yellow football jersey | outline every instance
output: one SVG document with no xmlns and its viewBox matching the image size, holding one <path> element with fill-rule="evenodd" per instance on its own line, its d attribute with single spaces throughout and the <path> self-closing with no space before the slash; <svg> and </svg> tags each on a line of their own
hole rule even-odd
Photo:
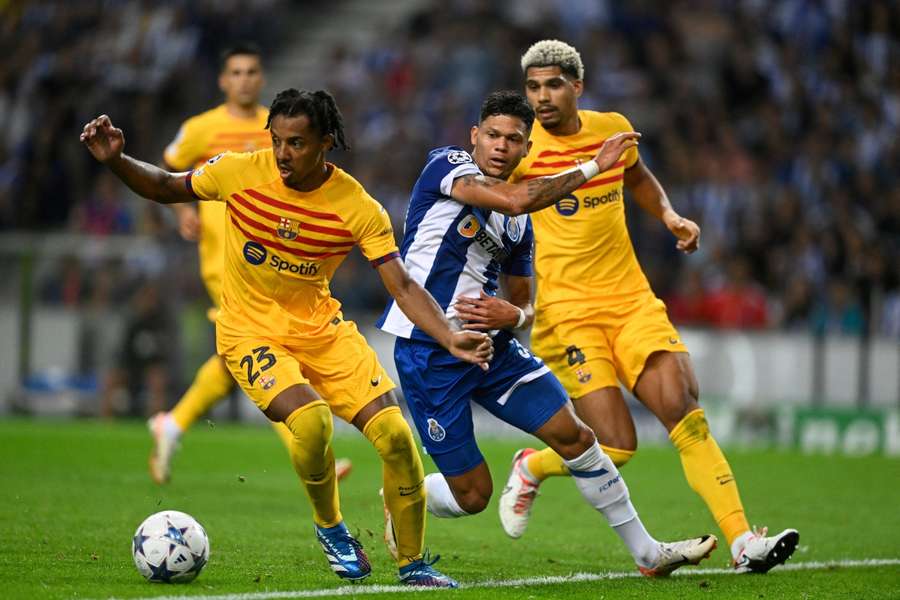
<svg viewBox="0 0 900 600">
<path fill-rule="evenodd" d="M 249 153 L 225 153 L 213 158 L 188 176 L 188 186 L 200 200 L 223 200 L 227 207 L 225 274 L 221 308 L 217 321 L 220 332 L 231 336 L 264 332 L 271 336 L 291 338 L 327 335 L 326 329 L 339 312 L 341 304 L 330 295 L 329 282 L 334 272 L 355 245 L 359 245 L 364 255 L 376 266 L 399 255 L 388 214 L 353 177 L 329 163 L 330 175 L 321 187 L 311 192 L 300 192 L 286 187 L 279 176 L 272 149 Z"/>
<path fill-rule="evenodd" d="M 169 144 L 164 153 L 164 160 L 169 167 L 177 171 L 185 171 L 198 167 L 212 157 L 226 151 L 250 152 L 271 146 L 270 134 L 265 128 L 269 111 L 263 106 L 257 106 L 256 116 L 252 118 L 241 118 L 231 115 L 224 104 L 193 117 L 184 122 L 174 140 Z M 201 203 L 199 210 L 201 235 L 198 247 L 200 262 L 201 276 L 215 305 L 219 306 L 224 265 L 225 227 L 225 205 L 218 203 Z"/>
<path fill-rule="evenodd" d="M 535 242 L 535 269 L 537 281 L 537 306 L 545 308 L 556 303 L 581 301 L 594 298 L 626 297 L 649 289 L 649 284 L 637 261 L 626 225 L 623 197 L 624 170 L 638 161 L 637 148 L 630 148 L 611 169 L 592 178 L 572 194 L 562 199 L 552 206 L 532 214 Z M 618 113 L 604 113 L 582 110 L 578 112 L 583 127 L 572 136 L 556 136 L 549 134 L 536 120 L 531 135 L 532 149 L 519 165 L 509 180 L 518 181 L 559 173 L 592 158 L 605 140 L 615 133 L 634 130 L 627 119 Z"/>
</svg>

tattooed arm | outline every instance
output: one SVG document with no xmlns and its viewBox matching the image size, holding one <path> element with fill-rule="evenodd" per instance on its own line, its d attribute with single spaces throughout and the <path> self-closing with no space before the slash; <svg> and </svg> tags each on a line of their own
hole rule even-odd
<svg viewBox="0 0 900 600">
<path fill-rule="evenodd" d="M 464 203 L 490 209 L 508 215 L 518 215 L 537 211 L 551 205 L 574 191 L 588 180 L 580 168 L 575 168 L 553 176 L 541 177 L 513 184 L 494 178 L 482 175 L 465 175 L 458 178 L 453 182 L 451 194 L 454 199 Z M 623 132 L 608 138 L 593 159 L 599 169 L 598 173 L 608 170 L 627 149 L 637 145 L 640 134 L 633 132 Z"/>
</svg>

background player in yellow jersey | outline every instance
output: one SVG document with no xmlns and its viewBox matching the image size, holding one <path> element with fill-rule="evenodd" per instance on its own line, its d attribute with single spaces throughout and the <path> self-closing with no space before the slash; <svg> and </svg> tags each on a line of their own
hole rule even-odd
<svg viewBox="0 0 900 600">
<path fill-rule="evenodd" d="M 690 253 L 698 248 L 700 228 L 674 211 L 661 185 L 640 158 L 637 148 L 630 148 L 613 167 L 584 184 L 570 196 L 532 215 L 535 239 L 536 317 L 532 334 L 532 348 L 558 376 L 573 399 L 577 414 L 593 429 L 607 454 L 620 466 L 630 459 L 637 447 L 634 424 L 618 383 L 625 385 L 662 422 L 680 454 L 687 482 L 704 500 L 731 547 L 735 567 L 740 571 L 764 572 L 788 559 L 799 541 L 798 531 L 788 528 L 772 538 L 750 529 L 730 466 L 712 436 L 698 400 L 698 386 L 687 350 L 667 316 L 665 306 L 653 293 L 635 255 L 625 223 L 623 184 L 635 202 L 658 219 L 676 236 L 678 249 Z M 622 114 L 578 110 L 577 101 L 583 90 L 583 65 L 576 49 L 555 39 L 534 44 L 522 57 L 521 65 L 526 77 L 526 94 L 538 118 L 531 135 L 532 149 L 512 175 L 512 182 L 557 173 L 589 160 L 607 137 L 633 128 Z M 549 476 L 569 473 L 559 456 L 549 449 L 536 452 L 527 448 L 516 453 L 508 483 L 500 500 L 500 513 L 505 531 L 514 538 L 523 535 L 540 482 Z"/>
<path fill-rule="evenodd" d="M 218 84 L 225 98 L 223 103 L 184 122 L 164 153 L 164 165 L 168 170 L 180 172 L 199 167 L 210 158 L 225 151 L 246 152 L 267 148 L 271 138 L 266 128 L 268 109 L 259 104 L 259 96 L 265 82 L 260 50 L 255 44 L 241 42 L 223 51 Z M 171 461 L 181 435 L 198 419 L 232 391 L 235 383 L 221 358 L 214 354 L 198 370 L 190 387 L 170 412 L 156 414 L 148 423 L 154 442 L 149 461 L 150 476 L 158 483 L 168 482 L 171 472 Z M 199 242 L 198 247 L 201 276 L 213 305 L 209 316 L 214 320 L 219 307 L 224 271 L 226 212 L 224 203 L 207 202 L 195 207 L 191 204 L 171 204 L 178 219 L 180 233 L 186 240 Z M 338 480 L 348 473 L 352 465 L 348 459 L 338 459 L 335 464 Z M 274 429 L 287 447 L 290 443 L 291 433 L 283 424 L 273 423 Z"/>
<path fill-rule="evenodd" d="M 353 322 L 343 320 L 339 302 L 330 295 L 329 279 L 355 244 L 360 247 L 406 315 L 457 357 L 486 367 L 493 354 L 491 340 L 482 333 L 452 331 L 440 307 L 427 292 L 410 278 L 400 260 L 387 212 L 351 176 L 324 159 L 331 147 L 345 147 L 342 118 L 331 96 L 325 91 L 310 93 L 290 89 L 276 95 L 268 119 L 272 148 L 251 153 L 223 153 L 189 173 L 171 173 L 123 154 L 124 134 L 104 115 L 87 124 L 81 137 L 96 159 L 104 163 L 137 194 L 162 203 L 189 202 L 196 199 L 221 201 L 227 205 L 226 263 L 221 306 L 217 319 L 217 347 L 231 374 L 270 420 L 284 423 L 291 432 L 290 458 L 312 504 L 316 535 L 334 572 L 344 579 L 357 580 L 369 576 L 371 568 L 362 547 L 349 532 L 341 515 L 331 446 L 332 412 L 358 428 L 373 443 L 383 462 L 384 501 L 391 515 L 397 544 L 400 581 L 406 585 L 456 587 L 456 582 L 435 570 L 423 554 L 425 506 L 422 464 L 409 428 L 392 393 L 393 384 Z"/>
</svg>

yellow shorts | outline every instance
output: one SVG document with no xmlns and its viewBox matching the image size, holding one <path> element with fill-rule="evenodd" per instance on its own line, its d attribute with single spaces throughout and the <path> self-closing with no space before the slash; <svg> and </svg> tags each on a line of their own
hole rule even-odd
<svg viewBox="0 0 900 600">
<path fill-rule="evenodd" d="M 606 387 L 617 387 L 620 380 L 630 391 L 634 388 L 648 357 L 657 351 L 688 352 L 676 330 L 669 320 L 664 303 L 649 291 L 633 299 L 612 304 L 599 302 L 580 306 L 551 307 L 538 311 L 531 337 L 532 352 L 541 357 L 559 379 L 571 397 L 577 399 L 593 391 Z"/>
<path fill-rule="evenodd" d="M 265 411 L 276 396 L 289 387 L 298 384 L 308 384 L 326 401 L 334 414 L 349 423 L 364 406 L 377 397 L 393 389 L 395 385 L 378 361 L 377 355 L 358 331 L 354 322 L 342 320 L 338 315 L 329 327 L 329 335 L 318 339 L 302 338 L 288 338 L 261 333 L 257 335 L 230 335 L 217 328 L 217 351 L 224 359 L 231 374 L 245 392 L 261 410 Z"/>
</svg>

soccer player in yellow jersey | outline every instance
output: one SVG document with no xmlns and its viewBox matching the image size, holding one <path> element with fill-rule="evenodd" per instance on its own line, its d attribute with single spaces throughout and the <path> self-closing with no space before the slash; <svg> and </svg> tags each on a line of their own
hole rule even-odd
<svg viewBox="0 0 900 600">
<path fill-rule="evenodd" d="M 210 158 L 225 151 L 246 152 L 265 148 L 271 143 L 266 128 L 268 109 L 258 103 L 264 79 L 260 50 L 254 44 L 242 43 L 223 51 L 218 84 L 224 96 L 223 104 L 186 120 L 164 152 L 164 165 L 168 170 L 180 172 L 199 167 Z M 148 423 L 154 443 L 149 459 L 150 475 L 156 483 L 165 483 L 170 479 L 172 458 L 181 436 L 193 423 L 232 391 L 235 383 L 219 355 L 213 355 L 201 366 L 189 388 L 171 411 L 157 414 Z M 219 307 L 225 263 L 226 213 L 224 202 L 205 202 L 195 207 L 190 204 L 171 204 L 178 219 L 180 233 L 186 240 L 198 242 L 201 275 L 213 305 L 209 317 L 214 320 Z M 273 423 L 273 427 L 286 446 L 290 446 L 291 432 L 280 423 Z M 336 472 L 339 480 L 351 470 L 349 459 L 337 459 Z"/>
<path fill-rule="evenodd" d="M 632 199 L 666 226 L 677 239 L 677 248 L 689 254 L 698 248 L 700 228 L 673 210 L 662 187 L 632 147 L 613 167 L 591 179 L 555 205 L 533 214 L 537 292 L 532 348 L 557 375 L 573 399 L 577 414 L 593 429 L 607 454 L 620 466 L 629 461 L 637 446 L 634 424 L 618 383 L 625 385 L 664 425 L 680 455 L 687 482 L 703 499 L 730 544 L 736 570 L 743 572 L 765 572 L 788 559 L 799 541 L 797 530 L 789 529 L 770 537 L 749 528 L 733 473 L 711 433 L 698 400 L 698 386 L 686 348 L 668 318 L 664 304 L 654 294 L 636 258 L 625 223 L 624 188 L 628 189 Z M 633 128 L 622 114 L 579 110 L 576 102 L 583 91 L 583 65 L 576 49 L 555 39 L 534 44 L 522 57 L 526 94 L 538 117 L 531 134 L 532 148 L 511 177 L 511 181 L 527 180 L 564 171 L 590 159 L 606 138 Z M 549 476 L 569 474 L 561 458 L 549 448 L 538 452 L 527 448 L 516 453 L 508 483 L 500 500 L 500 515 L 505 531 L 514 538 L 523 535 L 540 482 Z"/>
<path fill-rule="evenodd" d="M 342 118 L 331 96 L 322 90 L 312 93 L 289 89 L 278 94 L 270 108 L 268 123 L 273 148 L 250 153 L 223 153 L 188 173 L 171 173 L 123 154 L 124 134 L 104 115 L 86 124 L 81 138 L 93 155 L 138 194 L 161 203 L 190 202 L 197 199 L 223 202 L 227 208 L 225 267 L 221 306 L 217 319 L 217 348 L 233 377 L 270 420 L 284 423 L 291 432 L 291 461 L 312 503 L 316 535 L 334 572 L 344 579 L 359 580 L 371 574 L 368 559 L 345 525 L 340 511 L 331 445 L 332 412 L 361 430 L 376 448 L 383 462 L 384 500 L 392 518 L 397 545 L 400 581 L 408 585 L 455 587 L 457 582 L 435 570 L 423 554 L 425 502 L 422 464 L 411 433 L 392 392 L 394 385 L 353 323 L 342 318 L 340 303 L 329 294 L 329 279 L 354 245 L 358 245 L 409 318 L 458 358 L 487 367 L 493 351 L 490 338 L 478 332 L 454 332 L 433 297 L 410 278 L 399 258 L 389 218 L 382 207 L 349 175 L 324 159 L 332 147 L 345 147 Z"/>
<path fill-rule="evenodd" d="M 258 102 L 264 80 L 260 52 L 255 46 L 242 43 L 223 52 L 218 84 L 225 98 L 223 103 L 184 122 L 164 153 L 164 166 L 171 171 L 186 171 L 200 166 L 209 159 L 224 151 L 255 151 L 269 146 L 269 135 L 265 128 L 269 111 Z M 214 355 L 199 369 L 189 389 L 170 412 L 156 414 L 148 423 L 155 442 L 149 460 L 150 476 L 159 484 L 169 481 L 171 460 L 180 437 L 196 420 L 231 392 L 234 382 L 221 358 Z M 224 203 L 200 203 L 197 208 L 189 204 L 171 205 L 179 221 L 179 231 L 186 240 L 198 242 L 201 275 L 213 305 L 209 316 L 214 320 L 220 301 L 224 267 L 226 213 Z M 275 428 L 284 439 L 290 434 L 287 430 Z"/>
</svg>

